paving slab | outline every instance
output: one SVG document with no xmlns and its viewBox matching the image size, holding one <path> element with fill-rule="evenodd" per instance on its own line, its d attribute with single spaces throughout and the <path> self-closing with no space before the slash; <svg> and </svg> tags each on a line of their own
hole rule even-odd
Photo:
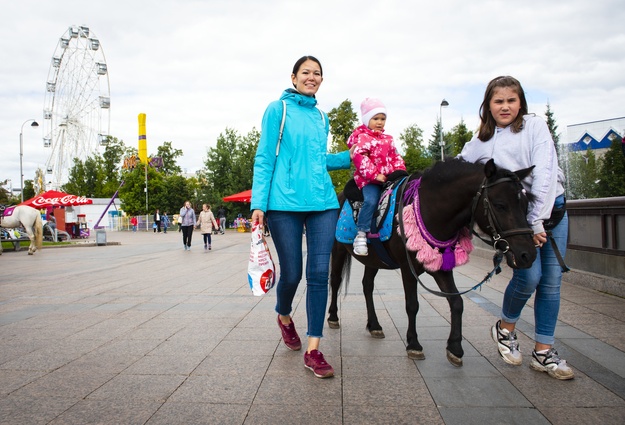
<svg viewBox="0 0 625 425">
<path fill-rule="evenodd" d="M 461 424 L 522 423 L 549 424 L 625 424 L 625 299 L 565 282 L 562 289 L 562 305 L 556 335 L 558 351 L 576 371 L 575 380 L 562 382 L 530 369 L 527 360 L 533 337 L 533 298 L 528 304 L 517 327 L 525 361 L 521 367 L 508 366 L 499 357 L 488 331 L 497 318 L 511 270 L 506 267 L 478 290 L 464 295 L 463 336 L 464 366 L 454 367 L 445 358 L 445 344 L 450 331 L 448 302 L 420 289 L 417 329 L 427 359 L 420 361 L 408 359 L 405 352 L 407 320 L 399 271 L 381 270 L 376 279 L 375 304 L 386 339 L 373 339 L 366 330 L 366 310 L 360 282 L 364 267 L 353 261 L 351 283 L 339 299 L 340 330 L 325 328 L 321 349 L 335 369 L 335 378 L 319 380 L 303 367 L 303 351 L 292 352 L 283 345 L 275 321 L 275 290 L 262 297 L 253 297 L 247 283 L 248 233 L 229 232 L 213 236 L 212 251 L 204 252 L 195 234 L 192 251 L 182 250 L 180 233 L 107 232 L 107 246 L 86 242 L 70 248 L 46 248 L 29 257 L 26 252 L 5 252 L 0 258 L 0 424 L 255 424 L 278 423 L 309 424 Z M 471 288 L 491 270 L 491 260 L 474 255 L 469 263 L 454 272 L 459 289 Z M 301 336 L 306 330 L 305 286 L 302 282 L 296 294 L 293 317 Z M 434 288 L 433 280 L 425 275 L 424 283 Z"/>
</svg>

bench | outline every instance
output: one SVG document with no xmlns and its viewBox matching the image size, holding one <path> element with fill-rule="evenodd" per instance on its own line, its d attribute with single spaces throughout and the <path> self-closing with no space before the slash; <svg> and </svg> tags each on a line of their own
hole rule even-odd
<svg viewBox="0 0 625 425">
<path fill-rule="evenodd" d="M 19 238 L 15 238 L 15 239 L 11 238 L 4 232 L 2 232 L 2 236 L 0 238 L 0 243 L 3 242 L 9 242 L 13 244 L 14 249 L 16 252 L 20 251 L 21 247 L 21 246 L 20 242 L 25 241 L 30 243 L 30 239 L 26 236 L 20 236 Z"/>
</svg>

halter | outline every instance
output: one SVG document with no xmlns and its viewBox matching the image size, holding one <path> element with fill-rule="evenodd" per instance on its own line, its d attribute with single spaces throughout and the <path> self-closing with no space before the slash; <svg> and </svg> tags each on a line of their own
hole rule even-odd
<svg viewBox="0 0 625 425">
<path fill-rule="evenodd" d="M 501 271 L 500 265 L 503 259 L 503 255 L 509 250 L 509 243 L 503 237 L 525 234 L 533 235 L 533 231 L 529 227 L 525 228 L 519 228 L 502 231 L 494 213 L 490 205 L 490 201 L 488 197 L 488 189 L 498 184 L 506 182 L 515 182 L 520 185 L 520 181 L 516 175 L 512 175 L 498 179 L 488 185 L 485 177 L 481 185 L 473 199 L 471 212 L 470 229 L 480 240 L 495 248 L 496 252 L 493 258 L 494 268 L 485 277 L 481 282 L 462 292 L 450 293 L 432 290 L 423 284 L 415 270 L 407 248 L 405 250 L 406 255 L 409 267 L 413 276 L 422 287 L 429 292 L 435 295 L 443 297 L 448 297 L 462 295 L 478 288 L 482 285 L 490 280 L 495 274 L 499 274 Z M 478 234 L 473 229 L 475 221 L 475 213 L 480 198 L 483 198 L 484 209 L 484 213 L 487 217 L 489 222 L 488 229 L 491 233 L 491 240 L 484 239 Z M 403 220 L 404 196 L 405 189 L 408 182 L 406 181 L 399 187 L 399 205 L 398 218 L 400 233 L 404 246 L 406 247 L 406 239 Z M 498 245 L 502 240 L 505 244 L 505 250 L 501 250 Z"/>
<path fill-rule="evenodd" d="M 506 182 L 513 182 L 520 186 L 520 179 L 515 175 L 500 178 L 489 184 L 487 182 L 487 178 L 484 178 L 481 185 L 473 199 L 471 214 L 471 219 L 469 228 L 474 235 L 484 242 L 493 247 L 502 254 L 508 253 L 510 246 L 505 238 L 510 236 L 525 235 L 523 234 L 533 235 L 532 229 L 528 227 L 522 228 L 517 228 L 506 230 L 501 230 L 501 227 L 492 209 L 491 203 L 488 196 L 488 189 L 498 184 Z M 488 224 L 487 229 L 490 233 L 491 240 L 486 239 L 481 236 L 474 230 L 475 214 L 479 200 L 481 196 L 484 210 L 484 214 L 488 220 Z M 520 193 L 525 193 L 525 189 L 521 189 Z M 499 244 L 503 244 L 502 248 Z"/>
</svg>

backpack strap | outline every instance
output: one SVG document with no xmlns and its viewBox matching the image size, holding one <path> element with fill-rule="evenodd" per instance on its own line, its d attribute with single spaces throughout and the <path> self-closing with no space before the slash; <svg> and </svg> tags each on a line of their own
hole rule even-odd
<svg viewBox="0 0 625 425">
<path fill-rule="evenodd" d="M 280 148 L 280 145 L 283 133 L 285 123 L 286 113 L 286 103 L 283 99 L 282 101 L 283 107 L 282 118 L 279 132 L 279 136 L 276 149 L 276 157 L 278 156 Z"/>
<path fill-rule="evenodd" d="M 280 145 L 284 129 L 286 117 L 286 102 L 282 99 L 283 109 L 281 123 L 279 132 L 279 136 L 276 148 L 276 157 L 278 156 L 280 148 Z M 321 116 L 323 122 L 324 128 L 325 126 L 325 117 L 322 111 L 317 107 L 316 107 L 318 110 Z"/>
</svg>

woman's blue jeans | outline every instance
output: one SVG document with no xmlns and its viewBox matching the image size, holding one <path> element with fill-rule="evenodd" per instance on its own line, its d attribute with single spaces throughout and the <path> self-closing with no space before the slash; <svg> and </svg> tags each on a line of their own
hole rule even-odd
<svg viewBox="0 0 625 425">
<path fill-rule="evenodd" d="M 369 232 L 371 228 L 372 219 L 379 203 L 382 187 L 376 184 L 367 184 L 362 189 L 364 200 L 363 206 L 362 206 L 358 215 L 357 224 L 357 230 L 360 231 Z"/>
<path fill-rule="evenodd" d="M 308 325 L 307 336 L 321 338 L 323 334 L 323 328 L 328 295 L 329 265 L 330 258 L 338 215 L 338 210 L 333 209 L 320 212 L 298 212 L 268 211 L 267 217 L 280 266 L 280 275 L 276 290 L 277 297 L 276 310 L 278 314 L 286 316 L 291 314 L 293 300 L 302 277 L 303 265 L 303 252 L 302 242 L 305 225 L 307 254 L 306 269 L 306 310 Z"/>
<path fill-rule="evenodd" d="M 535 292 L 534 310 L 535 322 L 535 341 L 542 344 L 553 345 L 556 324 L 559 312 L 562 269 L 555 255 L 550 238 L 541 248 L 537 248 L 537 258 L 529 269 L 513 269 L 513 276 L 506 289 L 504 296 L 501 316 L 504 321 L 510 323 L 517 323 L 523 308 L 530 297 Z M 566 213 L 562 220 L 552 231 L 552 235 L 563 258 L 565 257 L 568 235 L 568 217 Z M 561 196 L 556 199 L 555 206 L 562 206 L 565 198 Z"/>
</svg>

